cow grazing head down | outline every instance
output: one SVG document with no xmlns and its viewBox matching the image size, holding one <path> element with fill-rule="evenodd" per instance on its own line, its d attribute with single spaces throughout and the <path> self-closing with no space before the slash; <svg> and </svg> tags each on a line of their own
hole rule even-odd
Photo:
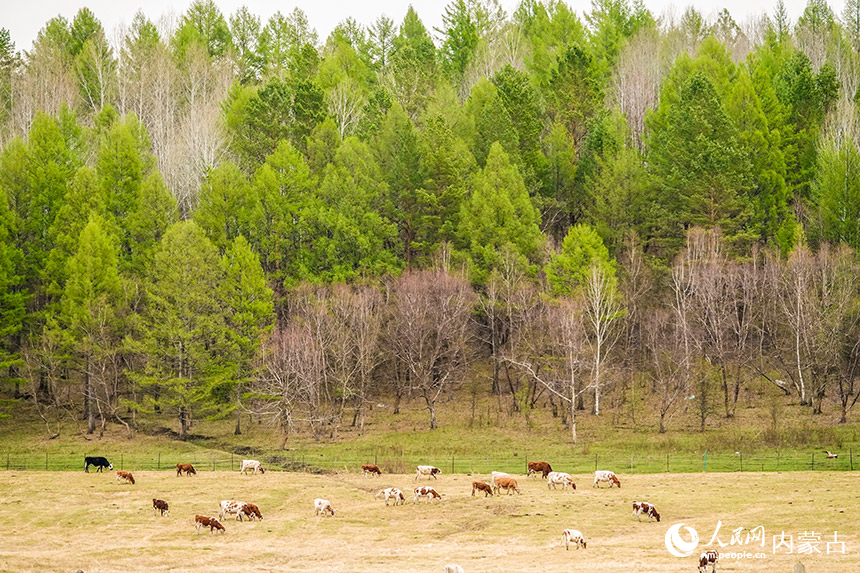
<svg viewBox="0 0 860 573">
<path fill-rule="evenodd" d="M 414 499 L 415 503 L 419 502 L 420 498 L 425 497 L 430 501 L 437 499 L 441 502 L 441 496 L 433 487 L 427 486 L 422 486 L 414 489 Z"/>
<path fill-rule="evenodd" d="M 240 516 L 243 515 L 247 516 L 249 520 L 258 519 L 262 521 L 263 517 L 258 507 L 251 503 L 245 503 L 240 512 Z"/>
<path fill-rule="evenodd" d="M 564 529 L 562 536 L 562 541 L 565 545 L 567 551 L 571 543 L 575 545 L 577 550 L 581 547 L 583 549 L 587 549 L 587 544 L 582 533 L 580 531 L 573 529 Z"/>
<path fill-rule="evenodd" d="M 314 501 L 315 515 L 324 515 L 328 514 L 335 517 L 335 511 L 331 504 L 328 500 L 320 498 L 316 498 Z"/>
<path fill-rule="evenodd" d="M 380 468 L 376 465 L 372 464 L 363 464 L 362 467 L 362 476 L 370 475 L 374 475 L 381 476 L 381 472 Z"/>
<path fill-rule="evenodd" d="M 131 472 L 123 471 L 121 470 L 116 472 L 117 474 L 117 482 L 120 483 L 124 481 L 133 485 L 135 484 L 135 479 Z"/>
<path fill-rule="evenodd" d="M 113 466 L 106 458 L 99 456 L 85 456 L 85 472 L 89 472 L 89 468 L 91 465 L 97 467 L 96 472 L 102 472 L 106 468 L 109 470 L 113 470 Z"/>
<path fill-rule="evenodd" d="M 472 496 L 476 496 L 475 495 L 476 490 L 481 491 L 485 493 L 485 497 L 489 496 L 493 496 L 493 489 L 491 485 L 485 482 L 479 481 L 472 481 Z"/>
<path fill-rule="evenodd" d="M 195 475 L 197 472 L 191 464 L 181 463 L 177 465 L 177 476 L 180 476 L 184 471 L 186 476 Z"/>
<path fill-rule="evenodd" d="M 210 527 L 210 535 L 217 530 L 222 533 L 226 532 L 225 527 L 216 519 L 217 518 L 199 515 L 195 515 L 195 525 L 198 536 L 201 527 Z"/>
</svg>

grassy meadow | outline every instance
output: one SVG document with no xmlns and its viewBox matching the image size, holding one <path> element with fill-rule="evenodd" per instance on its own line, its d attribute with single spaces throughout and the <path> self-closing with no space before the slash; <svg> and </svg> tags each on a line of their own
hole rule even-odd
<svg viewBox="0 0 860 573">
<path fill-rule="evenodd" d="M 707 543 L 720 519 L 720 539 L 729 543 L 734 528 L 764 526 L 766 546 L 742 546 L 746 551 L 767 553 L 765 559 L 720 560 L 719 571 L 787 571 L 800 561 L 811 571 L 860 571 L 860 472 L 830 472 L 621 475 L 623 489 L 595 490 L 587 474 L 576 475 L 577 491 L 550 491 L 541 479 L 519 478 L 522 493 L 491 498 L 471 497 L 471 481 L 488 475 L 444 474 L 432 484 L 444 495 L 441 502 L 414 504 L 411 498 L 414 474 L 387 474 L 379 478 L 363 478 L 354 473 L 310 474 L 272 471 L 256 476 L 241 476 L 238 472 L 201 470 L 197 476 L 177 478 L 171 471 L 136 471 L 137 485 L 118 485 L 112 473 L 0 471 L 0 517 L 5 537 L 0 547 L 0 568 L 4 571 L 309 571 L 441 571 L 446 563 L 459 563 L 467 571 L 696 571 L 695 557 L 675 558 L 666 551 L 664 537 L 669 525 L 681 522 L 698 530 L 701 544 Z M 194 534 L 193 514 L 217 515 L 219 500 L 229 498 L 257 503 L 265 520 L 241 523 L 225 519 L 225 535 Z M 821 555 L 772 555 L 772 535 L 783 531 L 795 537 L 810 530 L 821 534 Z M 662 523 L 637 522 L 630 507 L 633 500 L 650 500 L 662 512 Z M 560 532 L 568 526 L 583 531 L 589 548 L 566 551 L 560 544 Z M 373 494 L 387 486 L 401 487 L 408 497 L 406 506 L 388 507 Z M 312 499 L 329 498 L 338 513 L 333 519 L 313 516 Z M 846 543 L 846 555 L 826 555 L 826 541 L 836 531 Z M 153 496 L 170 502 L 170 517 L 155 516 L 150 503 Z"/>
</svg>

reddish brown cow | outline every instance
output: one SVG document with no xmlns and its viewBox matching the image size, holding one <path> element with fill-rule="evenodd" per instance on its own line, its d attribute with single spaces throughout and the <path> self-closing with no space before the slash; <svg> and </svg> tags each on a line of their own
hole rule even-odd
<svg viewBox="0 0 860 573">
<path fill-rule="evenodd" d="M 179 463 L 177 466 L 177 476 L 178 478 L 184 471 L 186 476 L 196 475 L 196 471 L 191 464 Z"/>
<path fill-rule="evenodd" d="M 485 482 L 479 481 L 472 481 L 472 496 L 475 496 L 476 489 L 482 491 L 485 493 L 485 497 L 493 495 L 493 490 L 491 485 Z"/>
<path fill-rule="evenodd" d="M 162 516 L 169 516 L 169 507 L 167 502 L 163 500 L 153 498 L 153 502 L 154 512 L 160 512 Z"/>
<path fill-rule="evenodd" d="M 117 474 L 117 483 L 124 481 L 133 485 L 135 484 L 135 480 L 131 472 L 123 471 L 121 470 L 116 472 Z"/>
<path fill-rule="evenodd" d="M 541 473 L 543 478 L 545 479 L 549 473 L 553 471 L 549 463 L 542 461 L 535 462 L 528 462 L 528 476 L 531 476 L 537 473 Z"/>
<path fill-rule="evenodd" d="M 195 515 L 195 525 L 198 536 L 201 527 L 210 527 L 210 534 L 211 534 L 218 530 L 223 533 L 227 532 L 225 528 L 216 518 L 199 515 Z"/>
<path fill-rule="evenodd" d="M 239 514 L 240 516 L 240 522 L 241 520 L 241 515 L 245 515 L 250 520 L 258 519 L 262 520 L 263 518 L 259 509 L 256 505 L 246 502 L 242 507 Z"/>
<path fill-rule="evenodd" d="M 362 476 L 364 477 L 369 474 L 371 475 L 376 474 L 377 476 L 381 476 L 381 472 L 380 468 L 376 465 L 372 464 L 363 464 L 362 467 Z"/>
</svg>

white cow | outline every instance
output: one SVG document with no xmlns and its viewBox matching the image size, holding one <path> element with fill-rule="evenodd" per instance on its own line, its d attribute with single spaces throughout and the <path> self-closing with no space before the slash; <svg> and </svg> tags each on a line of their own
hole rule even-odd
<svg viewBox="0 0 860 573">
<path fill-rule="evenodd" d="M 247 503 L 243 501 L 231 500 L 222 500 L 220 503 L 220 507 L 219 520 L 223 521 L 226 515 L 235 514 L 235 519 L 241 521 L 243 520 L 241 510 Z"/>
<path fill-rule="evenodd" d="M 243 475 L 246 471 L 253 470 L 254 475 L 259 471 L 262 475 L 266 472 L 259 461 L 255 460 L 242 460 L 242 465 L 240 471 Z"/>
<path fill-rule="evenodd" d="M 620 481 L 614 472 L 602 470 L 597 470 L 599 471 L 595 471 L 594 483 L 593 487 L 599 487 L 599 482 L 608 482 L 611 488 L 616 484 L 620 489 L 621 485 Z"/>
<path fill-rule="evenodd" d="M 548 488 L 555 489 L 556 485 L 562 485 L 562 489 L 570 485 L 574 491 L 576 488 L 575 484 L 571 475 L 569 473 L 552 471 L 547 476 L 547 482 Z"/>
<path fill-rule="evenodd" d="M 491 477 L 490 481 L 494 489 L 496 488 L 497 484 L 496 482 L 497 478 L 504 478 L 515 479 L 511 474 L 503 472 L 493 471 L 491 473 Z"/>
<path fill-rule="evenodd" d="M 435 479 L 439 479 L 435 476 L 442 473 L 440 469 L 434 466 L 428 465 L 418 465 L 416 474 L 415 481 L 422 475 L 431 476 Z"/>
<path fill-rule="evenodd" d="M 572 542 L 578 550 L 581 546 L 584 550 L 587 545 L 583 535 L 580 531 L 573 529 L 565 529 L 562 534 L 562 541 L 565 545 L 567 550 L 569 550 L 569 546 Z"/>
<path fill-rule="evenodd" d="M 389 505 L 388 501 L 393 499 L 393 503 L 395 506 L 399 504 L 405 504 L 405 498 L 403 492 L 399 489 L 394 487 L 390 487 L 383 490 L 378 493 L 376 497 L 384 496 L 386 506 Z"/>
<path fill-rule="evenodd" d="M 464 573 L 464 572 L 463 568 L 459 565 L 455 564 L 446 564 L 445 568 L 444 569 L 444 573 Z"/>
<path fill-rule="evenodd" d="M 324 515 L 328 513 L 332 516 L 335 516 L 335 511 L 329 501 L 321 498 L 316 498 L 314 501 L 315 515 Z"/>
</svg>

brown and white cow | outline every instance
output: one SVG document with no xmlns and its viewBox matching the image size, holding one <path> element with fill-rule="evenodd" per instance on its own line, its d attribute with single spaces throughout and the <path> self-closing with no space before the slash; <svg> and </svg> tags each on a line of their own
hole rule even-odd
<svg viewBox="0 0 860 573">
<path fill-rule="evenodd" d="M 512 490 L 519 494 L 521 493 L 518 487 L 518 483 L 514 478 L 506 477 L 497 477 L 495 481 L 495 485 L 494 490 L 496 494 L 499 494 L 502 489 L 506 490 L 509 496 Z"/>
<path fill-rule="evenodd" d="M 198 536 L 201 527 L 210 527 L 210 535 L 217 530 L 223 533 L 227 532 L 225 528 L 216 518 L 200 515 L 195 515 L 195 525 Z"/>
<path fill-rule="evenodd" d="M 541 473 L 543 478 L 546 478 L 549 473 L 553 471 L 549 463 L 542 461 L 537 461 L 535 462 L 528 462 L 528 476 L 530 477 L 537 474 L 537 473 Z"/>
<path fill-rule="evenodd" d="M 434 479 L 438 479 L 436 475 L 442 473 L 441 469 L 434 466 L 426 465 L 418 465 L 416 474 L 415 481 L 421 476 L 425 475 L 429 477 L 428 478 L 432 476 Z"/>
<path fill-rule="evenodd" d="M 561 485 L 564 490 L 568 485 L 574 490 L 577 488 L 571 475 L 565 472 L 550 472 L 547 476 L 547 482 L 548 488 L 555 489 L 556 485 Z"/>
<path fill-rule="evenodd" d="M 256 460 L 242 460 L 242 465 L 240 471 L 243 475 L 247 471 L 252 471 L 255 475 L 259 470 L 259 473 L 264 474 L 265 470 L 260 462 Z"/>
<path fill-rule="evenodd" d="M 117 474 L 117 482 L 120 483 L 125 482 L 134 485 L 135 481 L 134 477 L 131 472 L 121 470 L 116 472 Z"/>
<path fill-rule="evenodd" d="M 153 504 L 154 512 L 156 513 L 160 511 L 161 516 L 165 516 L 165 517 L 169 516 L 169 506 L 167 502 L 159 499 L 153 498 Z"/>
<path fill-rule="evenodd" d="M 641 522 L 640 515 L 644 514 L 648 516 L 649 520 L 655 519 L 660 523 L 660 515 L 653 504 L 646 502 L 641 502 L 633 501 L 633 516 L 637 518 Z"/>
<path fill-rule="evenodd" d="M 492 486 L 486 482 L 480 481 L 472 481 L 472 496 L 475 496 L 476 489 L 485 493 L 485 497 L 494 495 Z"/>
<path fill-rule="evenodd" d="M 315 515 L 324 515 L 329 514 L 334 517 L 335 511 L 329 501 L 321 498 L 316 498 L 314 501 Z"/>
<path fill-rule="evenodd" d="M 363 464 L 362 467 L 362 477 L 365 477 L 367 475 L 374 475 L 381 476 L 381 472 L 380 468 L 376 465 L 372 464 Z"/>
<path fill-rule="evenodd" d="M 425 497 L 430 501 L 437 499 L 441 501 L 441 496 L 433 487 L 427 486 L 422 486 L 414 489 L 414 499 L 415 503 L 419 503 L 420 498 Z"/>
<path fill-rule="evenodd" d="M 508 478 L 512 479 L 515 477 L 510 474 L 503 472 L 495 471 L 491 472 L 490 484 L 495 488 L 498 478 Z"/>
<path fill-rule="evenodd" d="M 595 474 L 593 487 L 599 487 L 599 482 L 608 482 L 611 488 L 616 484 L 620 490 L 621 486 L 620 481 L 614 472 L 610 471 L 602 470 L 597 470 Z"/>
<path fill-rule="evenodd" d="M 239 511 L 238 516 L 242 522 L 242 516 L 247 517 L 251 522 L 255 519 L 264 520 L 258 507 L 254 504 L 246 502 Z"/>
<path fill-rule="evenodd" d="M 179 463 L 177 466 L 177 477 L 181 476 L 182 472 L 185 472 L 185 476 L 196 475 L 197 472 L 191 464 L 183 463 Z"/>
<path fill-rule="evenodd" d="M 223 520 L 227 515 L 235 514 L 235 519 L 242 521 L 242 509 L 247 503 L 243 501 L 231 500 L 222 500 L 220 504 L 219 520 Z"/>
<path fill-rule="evenodd" d="M 578 550 L 580 548 L 586 549 L 587 545 L 583 535 L 580 531 L 573 529 L 565 529 L 562 534 L 562 541 L 565 545 L 567 550 L 569 550 L 569 546 L 572 542 Z"/>
<path fill-rule="evenodd" d="M 464 573 L 464 570 L 460 565 L 456 564 L 446 564 L 444 569 L 444 573 Z"/>
<path fill-rule="evenodd" d="M 709 550 L 700 554 L 698 569 L 699 573 L 706 573 L 707 567 L 709 565 L 713 566 L 712 567 L 711 573 L 714 573 L 716 569 L 716 564 L 718 560 L 718 552 L 714 550 Z"/>
<path fill-rule="evenodd" d="M 389 500 L 393 500 L 393 503 L 395 506 L 399 504 L 405 504 L 405 498 L 403 492 L 398 488 L 394 487 L 390 487 L 380 491 L 376 496 L 377 498 L 384 497 L 385 503 L 387 505 L 389 505 Z"/>
</svg>

